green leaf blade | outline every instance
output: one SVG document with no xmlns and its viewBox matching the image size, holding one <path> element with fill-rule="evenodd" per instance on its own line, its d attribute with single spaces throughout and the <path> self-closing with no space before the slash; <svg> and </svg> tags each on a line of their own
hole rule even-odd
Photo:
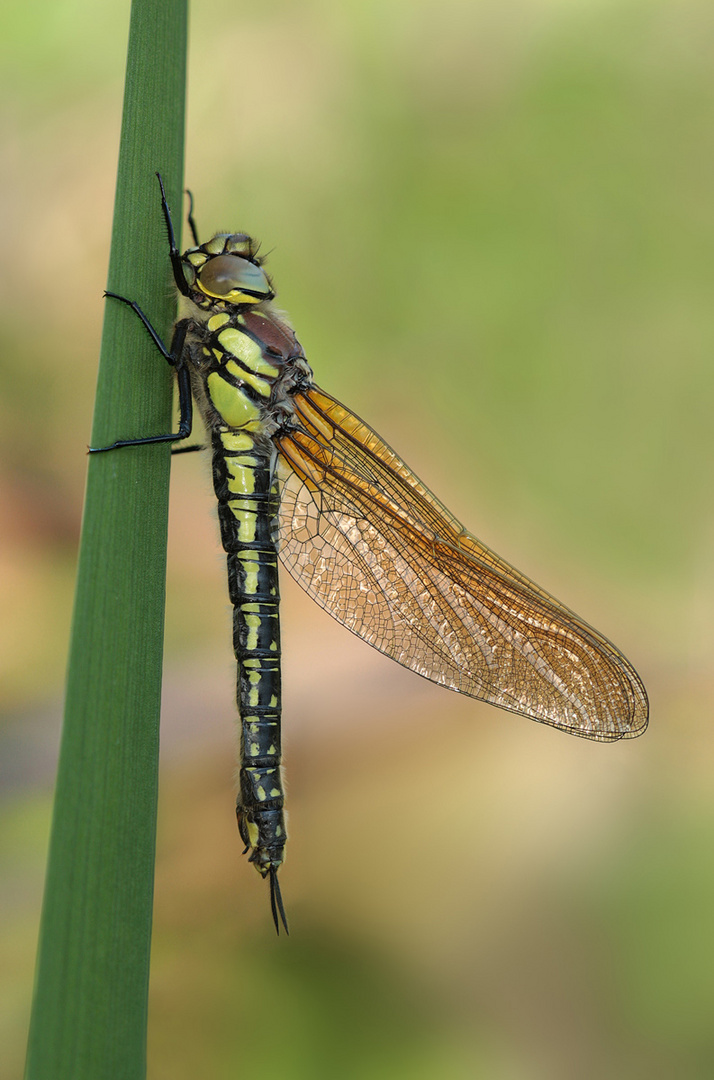
<svg viewBox="0 0 714 1080">
<path fill-rule="evenodd" d="M 27 1080 L 132 1080 L 145 1076 L 146 1024 L 153 887 L 170 446 L 157 444 L 90 456 L 67 683 L 67 693 L 26 1070 Z M 108 288 L 138 302 L 164 337 L 176 315 L 156 171 L 162 172 L 172 205 L 179 208 L 182 189 L 187 18 L 187 0 L 133 0 Z M 136 316 L 120 302 L 107 300 L 92 438 L 92 446 L 170 430 L 172 408 L 171 373 Z"/>
</svg>

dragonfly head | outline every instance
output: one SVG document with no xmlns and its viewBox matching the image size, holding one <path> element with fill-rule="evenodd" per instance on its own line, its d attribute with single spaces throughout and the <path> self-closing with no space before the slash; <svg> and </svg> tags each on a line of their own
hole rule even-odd
<svg viewBox="0 0 714 1080">
<path fill-rule="evenodd" d="M 186 251 L 182 258 L 183 272 L 195 302 L 201 307 L 211 307 L 217 300 L 232 305 L 257 304 L 273 299 L 274 294 L 270 280 L 260 264 L 257 254 L 257 243 L 244 233 L 218 233 L 207 243 Z"/>
</svg>

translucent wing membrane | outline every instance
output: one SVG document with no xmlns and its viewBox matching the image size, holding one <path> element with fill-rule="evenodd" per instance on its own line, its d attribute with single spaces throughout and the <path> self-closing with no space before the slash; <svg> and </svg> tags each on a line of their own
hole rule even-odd
<svg viewBox="0 0 714 1080">
<path fill-rule="evenodd" d="M 282 562 L 306 592 L 344 626 L 400 664 L 441 685 L 586 738 L 609 741 L 641 734 L 647 726 L 648 704 L 643 684 L 629 662 L 607 639 L 470 535 L 371 428 L 333 398 L 314 387 L 295 397 L 297 429 L 277 438 L 281 495 L 279 552 Z"/>
</svg>

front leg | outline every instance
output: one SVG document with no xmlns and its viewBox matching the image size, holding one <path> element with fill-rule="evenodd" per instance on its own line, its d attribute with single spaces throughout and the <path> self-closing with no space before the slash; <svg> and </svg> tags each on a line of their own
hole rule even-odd
<svg viewBox="0 0 714 1080">
<path fill-rule="evenodd" d="M 183 319 L 176 323 L 172 337 L 171 348 L 168 349 L 144 312 L 136 302 L 113 292 L 105 292 L 106 296 L 116 299 L 127 305 L 137 316 L 145 327 L 156 347 L 164 358 L 176 371 L 179 395 L 179 427 L 177 432 L 132 439 L 118 440 L 106 447 L 90 448 L 89 453 L 103 452 L 123 447 L 155 443 L 179 441 L 189 436 L 192 429 L 193 405 L 190 377 L 190 372 L 185 359 L 185 341 L 191 320 Z"/>
</svg>

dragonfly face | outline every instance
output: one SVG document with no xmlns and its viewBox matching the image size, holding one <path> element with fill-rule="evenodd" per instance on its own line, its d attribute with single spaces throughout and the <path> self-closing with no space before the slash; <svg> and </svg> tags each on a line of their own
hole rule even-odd
<svg viewBox="0 0 714 1080">
<path fill-rule="evenodd" d="M 263 270 L 257 257 L 258 245 L 246 234 L 222 234 L 215 235 L 207 244 L 190 249 L 182 256 L 182 267 L 185 280 L 191 292 L 191 299 L 203 308 L 210 309 L 222 301 L 229 305 L 256 304 L 271 300 L 274 295 L 269 279 Z"/>
<path fill-rule="evenodd" d="M 171 350 L 167 351 L 139 308 L 131 303 L 178 374 L 182 417 L 179 435 L 156 436 L 128 443 L 182 438 L 191 430 L 188 379 L 212 440 L 214 484 L 234 615 L 234 645 L 238 665 L 241 765 L 237 810 L 240 833 L 260 874 L 269 878 L 274 921 L 286 925 L 277 879 L 286 841 L 280 761 L 281 697 L 278 559 L 310 596 L 349 630 L 402 665 L 439 684 L 574 735 L 604 742 L 639 736 L 648 726 L 648 703 L 644 686 L 630 662 L 600 633 L 485 546 L 460 524 L 372 428 L 315 384 L 312 371 L 288 322 L 272 307 L 273 290 L 249 235 L 220 233 L 180 255 L 173 242 L 171 218 L 164 198 L 173 270 L 182 301 Z"/>
</svg>

